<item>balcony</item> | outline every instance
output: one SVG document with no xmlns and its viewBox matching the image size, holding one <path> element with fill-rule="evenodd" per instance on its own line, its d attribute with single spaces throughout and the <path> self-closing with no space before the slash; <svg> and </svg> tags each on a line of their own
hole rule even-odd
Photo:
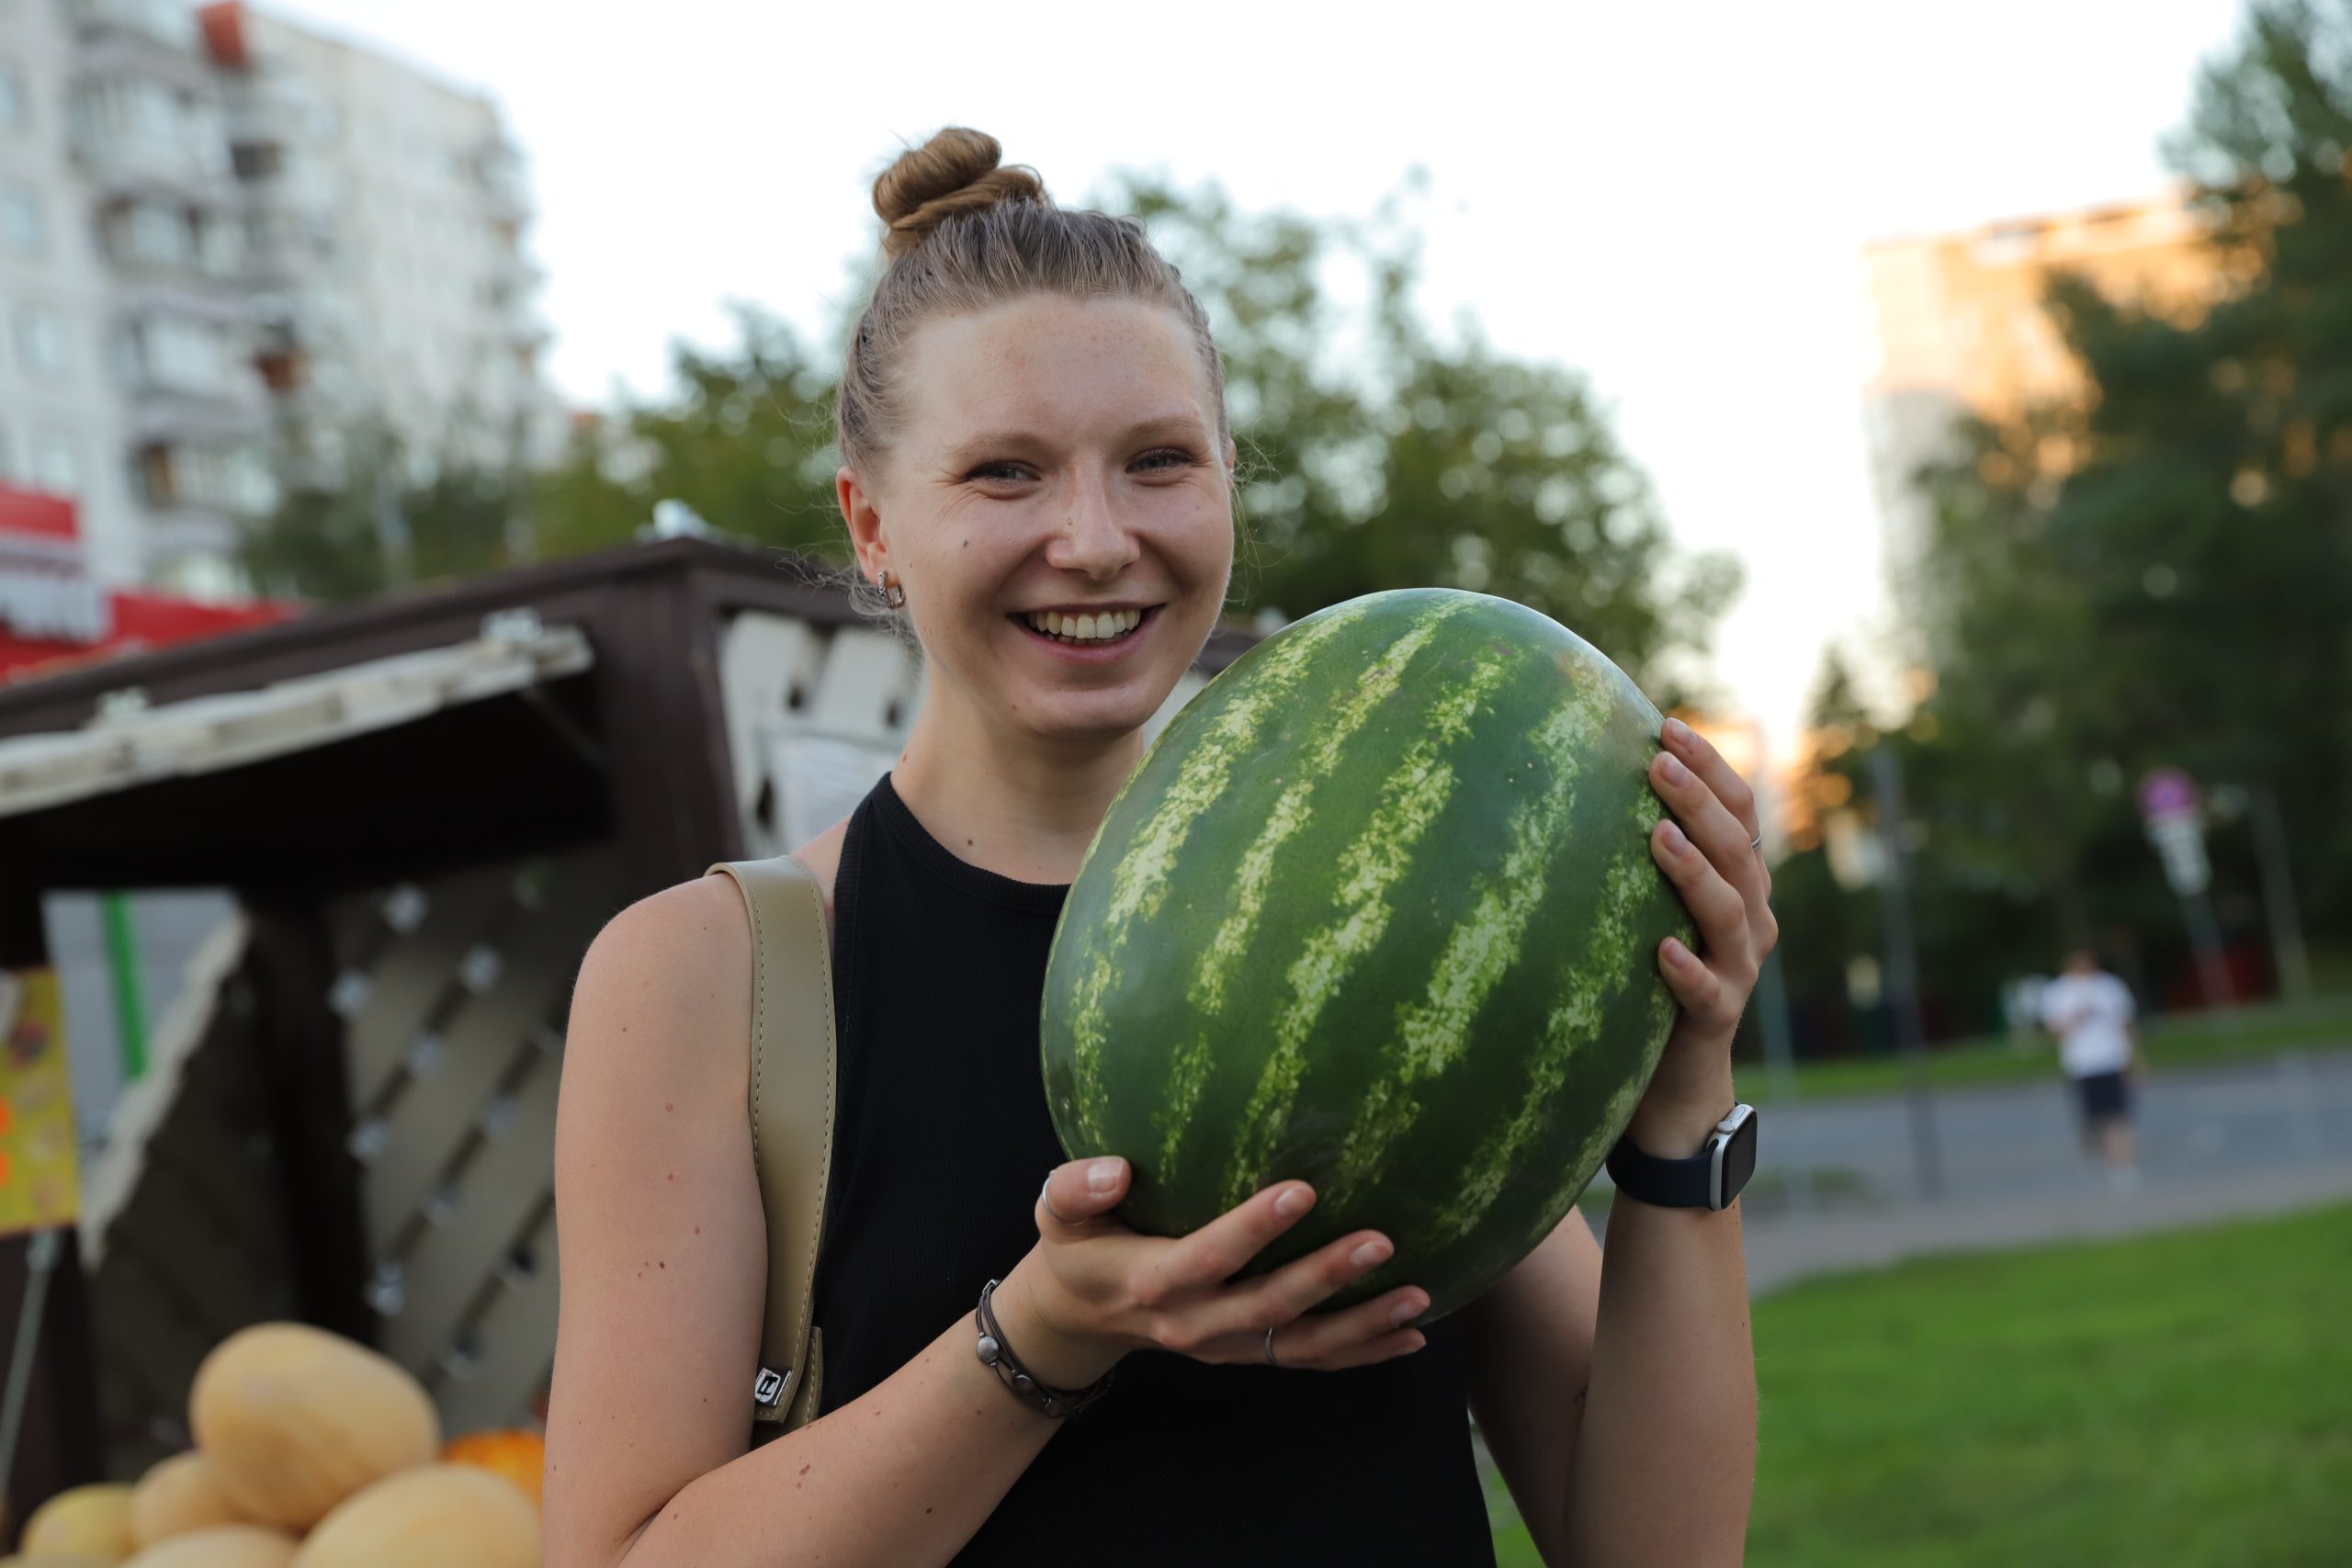
<svg viewBox="0 0 2352 1568">
<path fill-rule="evenodd" d="M 161 84 L 144 78 L 116 76 L 78 86 L 69 103 L 70 144 L 74 160 L 95 186 L 102 206 L 147 200 L 229 210 L 241 204 L 216 117 L 188 108 L 181 96 Z"/>
<path fill-rule="evenodd" d="M 133 74 L 157 78 L 181 89 L 208 96 L 216 91 L 212 71 L 205 53 L 193 13 L 175 0 L 70 0 L 67 8 L 78 47 L 74 68 L 83 74 Z"/>
<path fill-rule="evenodd" d="M 243 320 L 246 314 L 240 302 L 245 267 L 243 225 L 234 213 L 148 197 L 103 204 L 96 216 L 99 245 L 112 270 L 134 293 L 133 313 L 175 312 L 224 321 Z"/>
<path fill-rule="evenodd" d="M 243 353 L 243 335 L 231 325 L 175 311 L 158 310 L 125 320 L 113 344 L 117 378 L 128 395 L 128 423 L 134 444 L 141 447 L 184 444 L 237 445 L 256 438 L 268 423 L 268 400 L 260 375 Z"/>
<path fill-rule="evenodd" d="M 495 220 L 519 227 L 532 216 L 527 175 L 519 148 L 500 135 L 478 144 L 469 164 L 476 186 L 485 197 L 485 209 Z"/>
<path fill-rule="evenodd" d="M 156 442 L 137 448 L 132 457 L 141 499 L 153 513 L 209 513 L 247 517 L 264 514 L 277 502 L 276 489 L 254 445 L 215 445 Z"/>
</svg>

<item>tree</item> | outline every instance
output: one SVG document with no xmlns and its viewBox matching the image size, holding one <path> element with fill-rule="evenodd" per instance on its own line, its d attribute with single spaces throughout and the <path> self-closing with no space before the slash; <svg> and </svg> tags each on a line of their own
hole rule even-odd
<svg viewBox="0 0 2352 1568">
<path fill-rule="evenodd" d="M 419 463 L 382 423 L 368 422 L 336 433 L 325 443 L 333 462 L 280 475 L 280 502 L 239 543 L 240 560 L 258 592 L 273 596 L 333 602 L 362 597 L 416 581 L 463 576 L 530 558 L 526 484 L 513 469 L 484 468 L 459 455 Z"/>
<path fill-rule="evenodd" d="M 839 362 L 820 359 L 788 324 L 749 304 L 732 307 L 738 342 L 729 350 L 713 354 L 681 344 L 673 346 L 673 390 L 666 400 L 623 405 L 577 428 L 564 460 L 537 485 L 537 538 L 548 555 L 571 554 L 625 542 L 648 522 L 657 500 L 678 499 L 717 526 L 751 541 L 846 560 L 846 543 L 834 497 L 835 454 L 831 398 Z"/>
<path fill-rule="evenodd" d="M 1728 558 L 1676 554 L 1645 479 L 1623 452 L 1581 377 L 1565 367 L 1508 360 L 1475 338 L 1453 353 L 1432 346 L 1410 308 L 1419 256 L 1412 244 L 1363 223 L 1319 223 L 1292 213 L 1242 213 L 1216 186 L 1189 193 L 1130 174 L 1086 204 L 1137 218 L 1203 302 L 1224 358 L 1232 418 L 1242 453 L 1243 539 L 1232 607 L 1240 614 L 1273 606 L 1291 617 L 1379 587 L 1455 584 L 1514 598 L 1562 619 L 1669 700 L 1678 694 L 1663 656 L 1698 649 L 1737 581 Z M 578 436 L 564 464 L 538 486 L 539 540 L 555 553 L 627 539 L 662 497 L 675 497 L 720 527 L 752 540 L 844 561 L 847 549 L 836 507 L 831 398 L 853 315 L 842 318 L 822 360 L 787 325 L 748 307 L 737 309 L 738 344 L 724 354 L 675 350 L 677 391 L 669 401 L 627 407 Z M 1323 274 L 1352 258 L 1374 282 L 1371 306 L 1355 316 L 1333 304 Z M 847 293 L 859 305 L 870 295 L 871 275 Z M 1333 356 L 1332 343 L 1358 344 L 1353 358 Z"/>
<path fill-rule="evenodd" d="M 1235 588 L 1241 604 L 1296 615 L 1378 588 L 1453 585 L 1506 596 L 1562 620 L 1670 702 L 1679 694 L 1666 655 L 1700 649 L 1739 579 L 1729 557 L 1680 555 L 1673 547 L 1645 475 L 1626 457 L 1581 375 L 1565 367 L 1500 356 L 1471 327 L 1458 350 L 1433 344 L 1412 304 L 1420 254 L 1394 194 L 1369 220 L 1320 225 L 1292 213 L 1241 214 L 1216 185 L 1188 195 L 1130 175 L 1095 205 L 1136 216 L 1204 303 L 1224 358 L 1233 421 L 1250 457 L 1243 494 L 1250 545 Z M 1353 263 L 1369 283 L 1367 306 L 1357 315 L 1335 307 L 1322 283 L 1327 269 Z"/>
</svg>

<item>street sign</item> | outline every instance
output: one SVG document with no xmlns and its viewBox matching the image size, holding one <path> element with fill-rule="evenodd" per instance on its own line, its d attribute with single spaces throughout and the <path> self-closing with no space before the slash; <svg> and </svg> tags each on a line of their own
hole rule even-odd
<svg viewBox="0 0 2352 1568">
<path fill-rule="evenodd" d="M 2195 817 L 2168 817 L 2150 820 L 2148 835 L 2159 853 L 2170 886 L 2177 894 L 2185 897 L 2204 892 L 2210 881 L 2210 866 L 2203 844 L 2201 828 Z"/>
<path fill-rule="evenodd" d="M 2177 895 L 2186 897 L 2202 894 L 2210 882 L 2210 867 L 2202 841 L 2202 823 L 2198 787 L 2188 774 L 2176 768 L 2160 768 L 2143 775 L 2137 793 L 2149 840 L 2159 853 L 2169 884 Z"/>
<path fill-rule="evenodd" d="M 2196 819 L 2199 813 L 2199 793 L 2193 780 L 2184 772 L 2171 767 L 2152 771 L 2143 777 L 2139 787 L 2139 800 L 2143 817 L 2151 825 L 2169 819 Z"/>
</svg>

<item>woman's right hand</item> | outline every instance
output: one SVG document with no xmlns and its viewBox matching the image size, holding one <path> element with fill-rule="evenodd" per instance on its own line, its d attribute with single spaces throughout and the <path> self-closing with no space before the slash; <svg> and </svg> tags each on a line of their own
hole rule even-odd
<svg viewBox="0 0 2352 1568">
<path fill-rule="evenodd" d="M 1127 1190 L 1131 1169 L 1123 1158 L 1069 1162 L 1053 1169 L 1035 1208 L 1040 1241 L 998 1288 L 992 1302 L 1011 1346 L 1033 1374 L 1050 1386 L 1073 1389 L 1091 1383 L 1131 1349 L 1159 1348 L 1211 1362 L 1263 1364 L 1270 1326 L 1277 1362 L 1282 1367 L 1331 1371 L 1385 1360 L 1420 1349 L 1425 1337 L 1407 1325 L 1428 1307 L 1428 1294 L 1414 1286 L 1400 1287 L 1346 1310 L 1306 1318 L 1309 1309 L 1389 1258 L 1393 1244 L 1377 1231 L 1356 1231 L 1269 1273 L 1239 1280 L 1232 1279 L 1259 1252 L 1312 1209 L 1315 1193 L 1303 1180 L 1276 1183 L 1186 1236 L 1171 1239 L 1140 1235 L 1110 1216 Z"/>
</svg>

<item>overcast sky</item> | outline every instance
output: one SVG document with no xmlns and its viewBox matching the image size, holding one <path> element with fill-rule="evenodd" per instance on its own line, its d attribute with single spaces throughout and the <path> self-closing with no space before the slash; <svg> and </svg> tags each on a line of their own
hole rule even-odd
<svg viewBox="0 0 2352 1568">
<path fill-rule="evenodd" d="M 1685 545 L 1736 550 L 1748 585 L 1720 632 L 1715 666 L 1738 702 L 1786 745 L 1827 639 L 1861 637 L 1884 614 L 1858 410 L 1865 332 L 1858 253 L 1866 241 L 2154 194 L 2167 181 L 2156 141 L 2185 116 L 2195 66 L 2235 34 L 2240 0 L 1873 0 L 1860 4 L 1450 4 L 1430 7 L 1263 4 L 810 6 L 718 0 L 624 6 L 580 0 L 276 0 L 267 7 L 384 48 L 497 96 L 532 164 L 554 378 L 568 400 L 598 404 L 619 381 L 648 394 L 665 386 L 669 340 L 728 341 L 724 299 L 754 299 L 814 333 L 840 310 L 851 262 L 875 243 L 868 186 L 899 148 L 950 122 L 978 126 L 1072 201 L 1116 166 L 1163 170 L 1183 185 L 1218 179 L 1242 205 L 1336 216 L 1366 212 L 1418 163 L 1429 168 L 1423 308 L 1441 326 L 1466 308 L 1502 351 L 1564 361 L 1588 371 Z"/>
</svg>

